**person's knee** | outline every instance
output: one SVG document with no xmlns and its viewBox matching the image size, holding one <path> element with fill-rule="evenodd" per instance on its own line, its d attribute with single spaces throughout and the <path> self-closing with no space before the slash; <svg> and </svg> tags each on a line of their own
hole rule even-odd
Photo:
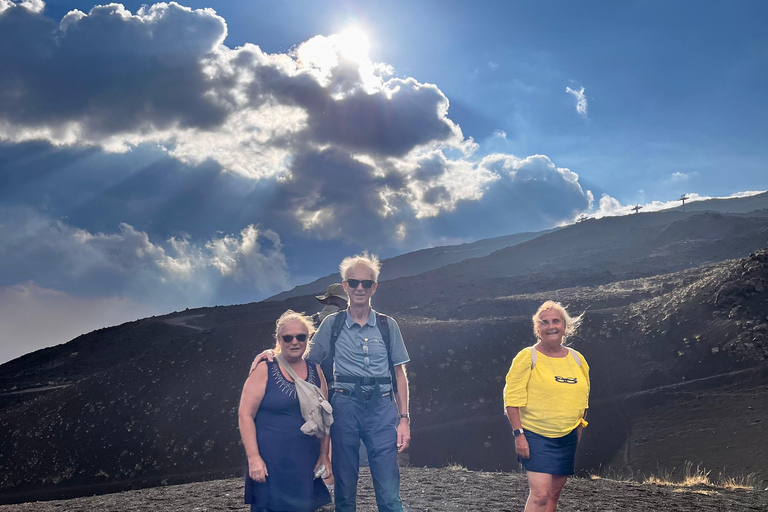
<svg viewBox="0 0 768 512">
<path fill-rule="evenodd" d="M 549 489 L 543 488 L 532 488 L 530 491 L 530 499 L 535 505 L 540 506 L 545 506 L 549 502 L 550 498 L 550 493 Z"/>
</svg>

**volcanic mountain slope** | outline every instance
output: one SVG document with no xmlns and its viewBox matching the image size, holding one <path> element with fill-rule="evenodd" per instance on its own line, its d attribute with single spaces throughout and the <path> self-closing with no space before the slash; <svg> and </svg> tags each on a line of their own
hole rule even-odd
<svg viewBox="0 0 768 512">
<path fill-rule="evenodd" d="M 515 245 L 538 237 L 555 230 L 550 229 L 537 232 L 520 233 L 456 245 L 435 247 L 412 252 L 383 260 L 383 268 L 379 279 L 382 281 L 415 275 L 468 259 L 482 257 L 503 248 Z M 340 280 L 338 272 L 334 273 L 311 282 L 280 293 L 265 300 L 276 301 L 304 295 L 318 294 L 325 291 L 329 285 Z"/>
<path fill-rule="evenodd" d="M 613 468 L 637 471 L 682 468 L 685 461 L 704 462 L 707 469 L 729 473 L 748 471 L 768 479 L 764 440 L 768 409 L 757 393 L 764 393 L 768 382 L 765 372 L 768 299 L 768 252 L 761 250 L 742 260 L 730 260 L 677 272 L 632 278 L 631 251 L 620 251 L 619 229 L 612 229 L 611 219 L 584 222 L 509 249 L 426 274 L 387 282 L 374 296 L 374 306 L 397 317 L 409 348 L 413 427 L 412 464 L 439 466 L 455 461 L 472 468 L 509 469 L 516 467 L 500 397 L 504 376 L 515 353 L 533 342 L 529 315 L 545 298 L 561 300 L 574 312 L 589 310 L 573 345 L 585 355 L 593 370 L 590 422 L 576 461 L 581 469 Z M 315 297 L 305 296 L 282 301 L 192 310 L 100 330 L 0 366 L 0 494 L 3 501 L 175 482 L 240 472 L 244 460 L 236 427 L 239 394 L 253 355 L 270 345 L 275 320 L 284 309 L 317 310 Z M 763 226 L 758 219 L 742 225 L 743 218 L 705 214 L 659 224 L 632 215 L 645 243 L 633 242 L 638 262 L 663 248 L 671 253 L 666 268 L 662 258 L 648 263 L 643 272 L 701 262 L 721 254 L 767 245 Z M 555 251 L 554 241 L 541 239 L 560 233 L 573 243 L 605 241 L 598 268 L 564 244 L 554 254 L 575 254 L 570 270 L 558 272 L 554 262 L 542 259 L 543 247 Z M 678 239 L 686 233 L 702 238 Z"/>
<path fill-rule="evenodd" d="M 724 213 L 745 213 L 768 209 L 768 191 L 751 196 L 738 198 L 730 198 L 724 199 L 716 198 L 700 201 L 690 202 L 685 205 L 686 212 L 699 212 L 706 211 Z M 681 206 L 674 209 L 681 210 Z"/>
</svg>

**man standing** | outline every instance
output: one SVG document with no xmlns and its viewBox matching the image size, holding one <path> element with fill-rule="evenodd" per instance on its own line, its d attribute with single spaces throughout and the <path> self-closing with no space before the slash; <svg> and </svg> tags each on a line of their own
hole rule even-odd
<svg viewBox="0 0 768 512">
<path fill-rule="evenodd" d="M 347 307 L 348 299 L 344 287 L 342 283 L 332 283 L 328 288 L 324 295 L 317 295 L 316 298 L 325 307 L 319 312 L 314 314 L 312 318 L 317 326 L 328 316 L 346 308 Z"/>
<path fill-rule="evenodd" d="M 318 363 L 332 354 L 335 392 L 332 399 L 334 422 L 331 428 L 333 473 L 335 477 L 335 505 L 338 512 L 355 511 L 359 464 L 359 447 L 361 439 L 367 449 L 378 508 L 380 512 L 403 511 L 399 493 L 400 481 L 397 454 L 407 449 L 410 442 L 410 422 L 408 410 L 408 384 L 405 367 L 409 359 L 398 325 L 393 319 L 376 313 L 371 307 L 370 301 L 377 288 L 380 263 L 377 256 L 366 254 L 345 258 L 340 266 L 343 287 L 348 297 L 348 310 L 329 315 L 322 323 L 314 336 L 308 359 Z M 344 315 L 343 319 L 336 321 L 338 315 Z"/>
</svg>

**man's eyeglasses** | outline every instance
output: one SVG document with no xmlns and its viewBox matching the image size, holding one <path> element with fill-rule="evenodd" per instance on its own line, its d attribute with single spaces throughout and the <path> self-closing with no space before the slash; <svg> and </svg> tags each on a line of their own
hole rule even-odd
<svg viewBox="0 0 768 512">
<path fill-rule="evenodd" d="M 307 339 L 308 334 L 299 334 L 297 335 L 282 335 L 282 339 L 284 343 L 289 344 L 293 341 L 294 337 L 298 342 L 305 342 Z"/>
<path fill-rule="evenodd" d="M 571 378 L 556 376 L 554 377 L 556 381 L 556 382 L 561 383 L 572 384 L 576 384 L 577 382 L 577 378 L 575 377 Z"/>
<path fill-rule="evenodd" d="M 375 284 L 375 280 L 365 280 L 351 279 L 347 279 L 346 281 L 349 287 L 355 289 L 362 283 L 364 289 L 369 289 Z"/>
</svg>

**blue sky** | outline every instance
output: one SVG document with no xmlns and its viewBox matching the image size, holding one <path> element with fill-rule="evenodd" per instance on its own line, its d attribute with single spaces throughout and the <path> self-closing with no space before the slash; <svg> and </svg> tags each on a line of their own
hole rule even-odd
<svg viewBox="0 0 768 512">
<path fill-rule="evenodd" d="M 385 257 L 425 247 L 553 227 L 583 215 L 621 214 L 637 203 L 656 209 L 680 196 L 719 197 L 768 189 L 768 35 L 762 25 L 768 6 L 760 1 L 722 2 L 501 2 L 201 1 L 143 6 L 139 1 L 101 7 L 82 1 L 0 0 L 0 265 L 0 361 L 99 327 L 188 307 L 249 302 L 332 272 L 342 256 L 367 248 Z"/>
</svg>

